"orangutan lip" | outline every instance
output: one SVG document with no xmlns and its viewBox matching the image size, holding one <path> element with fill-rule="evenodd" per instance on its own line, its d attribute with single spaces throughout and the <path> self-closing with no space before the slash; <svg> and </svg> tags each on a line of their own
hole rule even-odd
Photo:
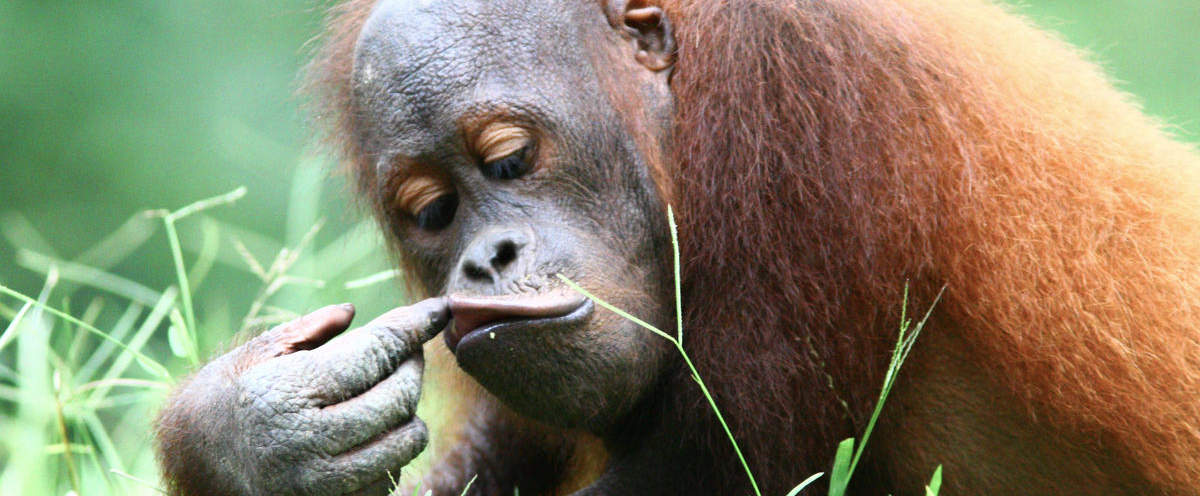
<svg viewBox="0 0 1200 496">
<path fill-rule="evenodd" d="M 558 319 L 571 320 L 576 313 L 585 314 L 579 311 L 592 308 L 591 301 L 577 292 L 557 291 L 535 295 L 515 294 L 495 296 L 477 296 L 449 295 L 448 300 L 453 322 L 452 326 L 447 329 L 447 343 L 453 350 L 465 336 L 486 327 L 490 328 L 494 324 L 531 321 L 546 321 Z"/>
</svg>

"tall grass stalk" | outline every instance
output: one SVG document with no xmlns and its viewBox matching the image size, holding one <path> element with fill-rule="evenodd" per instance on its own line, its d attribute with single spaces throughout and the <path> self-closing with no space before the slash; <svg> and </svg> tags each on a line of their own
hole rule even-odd
<svg viewBox="0 0 1200 496">
<path fill-rule="evenodd" d="M 62 442 L 63 450 L 63 458 L 67 469 L 69 481 L 73 489 L 76 494 L 81 494 L 78 471 L 75 466 L 75 461 L 71 449 L 70 437 L 68 433 L 67 422 L 63 410 L 61 395 L 61 386 L 62 384 L 60 372 L 55 371 L 53 375 L 53 389 L 56 422 Z"/>
<path fill-rule="evenodd" d="M 218 206 L 232 203 L 244 197 L 247 192 L 246 188 L 242 186 L 226 194 L 198 201 L 172 212 L 168 212 L 163 215 L 163 221 L 174 264 L 180 290 L 181 300 L 186 327 L 184 331 L 192 344 L 196 342 L 196 319 L 190 286 L 178 234 L 175 225 L 177 221 L 193 214 Z M 187 357 L 193 365 L 199 364 L 199 355 L 194 345 Z"/>
<path fill-rule="evenodd" d="M 668 215 L 673 249 L 677 334 L 673 336 L 595 296 L 562 274 L 556 276 L 570 287 L 599 305 L 631 321 L 663 338 L 673 344 L 687 366 L 693 379 L 698 385 L 731 443 L 736 455 L 748 477 L 755 495 L 761 496 L 762 494 L 754 475 L 748 464 L 738 443 L 707 386 L 683 346 L 683 329 L 682 325 L 679 250 L 677 230 L 672 208 L 668 207 Z"/>
<path fill-rule="evenodd" d="M 665 339 L 674 346 L 690 372 L 728 438 L 750 482 L 755 495 L 762 496 L 758 483 L 738 443 L 722 413 L 683 345 L 683 338 L 680 257 L 677 228 L 672 208 L 668 206 L 667 212 L 673 251 L 674 286 L 677 330 L 675 337 L 596 296 L 562 274 L 555 275 L 568 286 L 601 306 Z M 897 376 L 915 341 L 942 295 L 944 287 L 919 323 L 908 333 L 912 322 L 907 318 L 908 288 L 906 283 L 901 314 L 900 333 L 885 376 L 883 388 L 856 451 L 854 438 L 848 438 L 839 445 L 832 472 L 829 492 L 829 496 L 844 496 L 846 489 Z M 786 496 L 795 496 L 825 474 L 817 472 L 793 488 Z M 941 467 L 939 466 L 927 491 L 931 496 L 936 496 L 941 479 Z"/>
<path fill-rule="evenodd" d="M 945 286 L 940 290 L 933 303 L 916 326 L 912 328 L 912 322 L 907 316 L 909 289 L 907 283 L 904 288 L 899 337 L 892 353 L 890 363 L 885 375 L 882 388 L 873 412 L 863 433 L 861 442 L 856 443 L 854 438 L 848 438 L 840 443 L 837 450 L 830 479 L 829 496 L 844 496 L 852 476 L 861 458 L 862 454 L 896 380 L 901 367 L 906 360 L 917 338 L 945 290 Z M 934 475 L 940 487 L 940 466 Z M 933 494 L 937 495 L 935 487 Z"/>
</svg>

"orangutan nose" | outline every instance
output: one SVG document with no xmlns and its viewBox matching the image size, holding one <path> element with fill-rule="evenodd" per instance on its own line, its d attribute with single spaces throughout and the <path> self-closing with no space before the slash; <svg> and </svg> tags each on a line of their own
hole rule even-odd
<svg viewBox="0 0 1200 496">
<path fill-rule="evenodd" d="M 522 276 L 517 268 L 521 266 L 522 257 L 528 257 L 531 250 L 532 235 L 523 229 L 509 228 L 497 228 L 485 232 L 477 237 L 467 249 L 463 256 L 460 267 L 465 280 L 475 283 L 496 284 L 516 276 Z"/>
</svg>

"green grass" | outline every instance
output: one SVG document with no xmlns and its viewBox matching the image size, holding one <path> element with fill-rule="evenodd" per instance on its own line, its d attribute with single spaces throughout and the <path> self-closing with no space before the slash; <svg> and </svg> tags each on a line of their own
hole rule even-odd
<svg viewBox="0 0 1200 496">
<path fill-rule="evenodd" d="M 148 433 L 150 418 L 170 383 L 229 341 L 235 331 L 277 322 L 329 302 L 354 301 L 365 318 L 380 313 L 405 299 L 371 222 L 346 219 L 344 195 L 331 192 L 326 170 L 305 146 L 309 137 L 291 94 L 306 53 L 298 48 L 316 33 L 323 2 L 304 2 L 284 8 L 273 2 L 130 2 L 102 5 L 76 2 L 52 10 L 33 0 L 0 1 L 0 38 L 8 49 L 0 59 L 0 183 L 0 281 L 27 297 L 0 294 L 0 494 L 62 494 L 77 487 L 82 494 L 154 494 L 158 483 Z M 1200 56 L 1193 30 L 1200 18 L 1195 0 L 1140 2 L 1111 0 L 1005 1 L 1096 54 L 1119 82 L 1144 100 L 1149 113 L 1163 118 L 1193 143 L 1200 132 Z M 251 192 L 232 209 L 207 209 L 166 222 L 165 210 L 129 214 L 148 205 L 173 208 L 244 182 Z M 841 460 L 848 470 L 861 442 Z"/>
<path fill-rule="evenodd" d="M 369 225 L 359 225 L 316 248 L 322 224 L 318 219 L 290 246 L 280 247 L 265 265 L 241 239 L 244 234 L 203 216 L 206 211 L 236 202 L 247 193 L 244 188 L 193 203 L 173 211 L 155 210 L 140 214 L 100 243 L 108 257 L 89 252 L 67 261 L 20 246 L 19 264 L 44 275 L 44 284 L 36 296 L 25 295 L 0 283 L 0 322 L 6 322 L 0 341 L 0 494 L 161 494 L 150 437 L 152 414 L 175 382 L 230 338 L 233 330 L 248 330 L 286 321 L 326 301 L 361 300 L 369 289 L 384 308 L 398 303 L 397 271 L 389 268 Z M 929 314 L 914 326 L 905 313 L 878 403 L 859 443 L 852 438 L 840 443 L 830 471 L 830 496 L 843 496 L 899 371 Z M 728 436 L 756 495 L 761 496 L 758 484 L 715 400 L 685 349 L 680 295 L 678 242 L 673 213 L 668 212 L 675 260 L 676 332 L 669 334 L 607 303 L 564 277 L 564 282 L 606 308 L 638 324 L 674 345 Z M 140 222 L 161 220 L 165 249 L 170 250 L 175 284 L 157 290 L 106 270 L 154 239 Z M 251 301 L 241 304 L 210 304 L 197 293 L 216 299 L 235 276 L 209 277 L 223 256 L 261 287 Z M 198 217 L 201 228 L 184 243 L 179 227 Z M 422 416 L 437 425 L 436 411 L 427 411 L 437 398 L 423 402 Z M 815 473 L 787 494 L 793 496 L 825 474 Z M 927 492 L 936 496 L 941 476 L 940 466 Z M 193 253 L 190 264 L 184 249 Z"/>
<path fill-rule="evenodd" d="M 0 494 L 160 494 L 162 488 L 152 450 L 151 423 L 155 411 L 175 382 L 227 343 L 235 332 L 285 321 L 329 301 L 356 301 L 363 315 L 373 315 L 401 303 L 404 298 L 373 224 L 367 220 L 340 233 L 321 234 L 321 220 L 301 220 L 293 244 L 272 246 L 268 238 L 227 225 L 207 215 L 247 194 L 240 188 L 224 195 L 199 201 L 175 210 L 156 210 L 139 213 L 92 248 L 68 260 L 51 254 L 31 225 L 6 231 L 27 233 L 27 239 L 8 237 L 17 246 L 17 264 L 42 276 L 41 289 L 29 296 L 0 283 Z M 168 250 L 173 263 L 158 270 L 172 274 L 174 283 L 158 289 L 130 279 L 111 268 L 137 263 L 136 256 L 147 250 Z M 259 286 L 252 299 L 229 299 L 229 288 Z M 294 219 L 296 212 L 312 209 L 291 205 L 287 216 Z"/>
</svg>

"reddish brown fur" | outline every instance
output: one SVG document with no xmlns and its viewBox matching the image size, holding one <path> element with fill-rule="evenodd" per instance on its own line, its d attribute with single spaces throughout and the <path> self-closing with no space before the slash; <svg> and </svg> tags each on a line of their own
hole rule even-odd
<svg viewBox="0 0 1200 496">
<path fill-rule="evenodd" d="M 353 102 L 351 91 L 351 81 L 355 46 L 363 25 L 366 21 L 376 0 L 343 0 L 330 10 L 318 53 L 305 72 L 310 76 L 304 92 L 315 96 L 313 112 L 317 121 L 327 133 L 328 140 L 347 161 L 347 168 L 358 181 L 359 188 L 367 192 L 375 180 L 374 168 L 365 163 L 359 143 L 351 137 L 362 135 L 358 131 L 358 112 Z"/>
<path fill-rule="evenodd" d="M 851 420 L 860 428 L 880 379 L 880 360 L 894 333 L 902 284 L 911 279 L 920 309 L 943 283 L 949 286 L 930 333 L 956 333 L 969 342 L 977 362 L 1005 381 L 1032 416 L 1107 444 L 1156 480 L 1182 489 L 1200 480 L 1200 248 L 1197 160 L 1192 150 L 1171 140 L 1074 51 L 999 8 L 978 2 L 846 1 L 671 2 L 680 49 L 673 89 L 678 99 L 676 158 L 690 328 L 718 328 L 729 332 L 694 332 L 689 345 L 714 381 L 761 473 L 790 472 L 788 453 L 826 452 L 847 430 L 839 399 L 849 403 Z"/>
<path fill-rule="evenodd" d="M 836 442 L 861 430 L 873 403 L 897 325 L 903 285 L 911 280 L 913 309 L 924 310 L 942 285 L 948 288 L 916 353 L 910 374 L 955 372 L 961 368 L 938 366 L 938 343 L 954 342 L 951 357 L 976 364 L 1011 402 L 1002 418 L 1059 434 L 1075 450 L 1055 463 L 1077 463 L 1080 475 L 1126 468 L 1170 493 L 1192 493 L 1200 474 L 1200 296 L 1200 162 L 1192 149 L 1173 141 L 1075 51 L 1001 8 L 980 1 L 754 0 L 663 0 L 680 46 L 671 86 L 678 102 L 670 190 L 681 218 L 687 347 L 712 386 L 760 479 L 776 494 L 808 473 L 826 469 Z M 354 109 L 348 106 L 348 81 L 354 38 L 373 1 L 355 0 L 342 7 L 323 57 L 316 64 L 336 137 L 355 137 Z M 705 408 L 688 379 L 681 377 L 673 424 L 714 453 L 729 453 L 720 431 L 695 413 Z M 954 407 L 934 393 L 957 377 L 900 376 L 914 385 L 895 400 L 915 417 L 936 423 Z M 881 442 L 903 446 L 937 427 L 910 424 L 881 434 Z M 716 485 L 737 480 L 729 490 L 745 490 L 738 475 L 700 475 Z M 920 460 L 964 458 L 931 444 Z M 727 460 L 715 468 L 737 472 L 737 461 Z M 1099 459 L 1120 461 L 1112 467 L 1097 465 Z M 971 419 L 945 416 L 947 425 Z"/>
</svg>

